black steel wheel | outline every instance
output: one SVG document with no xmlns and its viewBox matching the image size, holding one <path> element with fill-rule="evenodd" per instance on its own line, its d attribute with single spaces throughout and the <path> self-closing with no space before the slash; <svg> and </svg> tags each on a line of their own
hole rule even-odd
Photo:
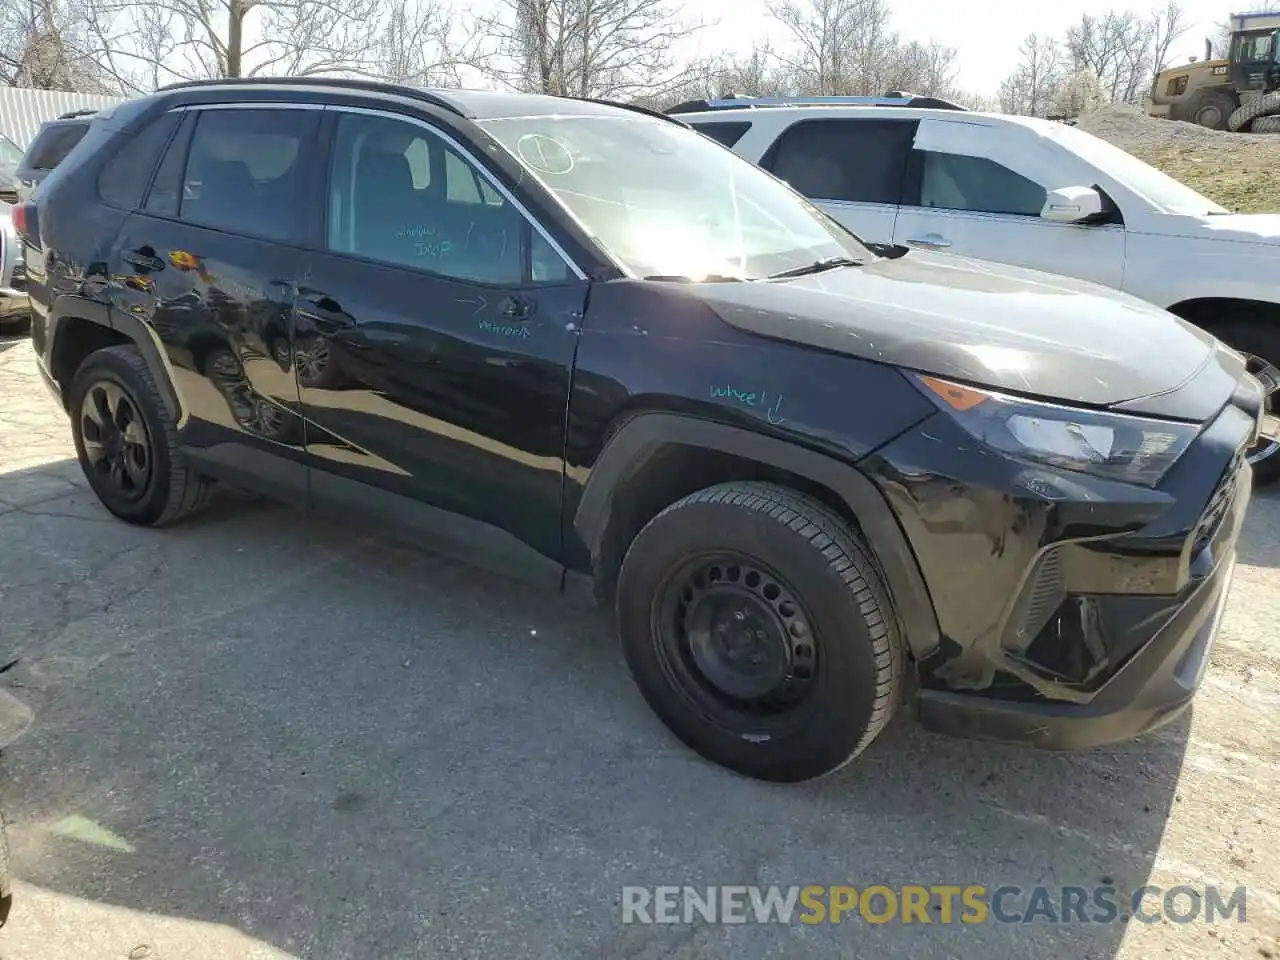
<svg viewBox="0 0 1280 960">
<path fill-rule="evenodd" d="M 811 617 L 795 590 L 766 563 L 742 553 L 724 552 L 695 557 L 674 568 L 654 596 L 651 625 L 662 666 L 674 688 L 710 722 L 732 730 L 740 712 L 772 721 L 797 720 L 817 682 L 817 650 Z"/>
<path fill-rule="evenodd" d="M 196 511 L 207 502 L 210 482 L 190 468 L 178 440 L 174 419 L 158 388 L 150 368 L 136 348 L 122 345 L 102 349 L 90 354 L 80 366 L 68 390 L 68 406 L 78 458 L 87 481 L 103 504 L 116 516 L 131 523 L 152 526 L 163 525 Z"/>
<path fill-rule="evenodd" d="M 623 646 L 631 672 L 650 706 L 676 736 L 707 759 L 749 776 L 776 781 L 800 781 L 833 772 L 865 750 L 891 719 L 900 701 L 905 658 L 888 598 L 866 546 L 850 525 L 818 500 L 789 489 L 760 482 L 722 484 L 687 496 L 655 516 L 631 542 L 619 570 L 616 603 Z"/>
</svg>

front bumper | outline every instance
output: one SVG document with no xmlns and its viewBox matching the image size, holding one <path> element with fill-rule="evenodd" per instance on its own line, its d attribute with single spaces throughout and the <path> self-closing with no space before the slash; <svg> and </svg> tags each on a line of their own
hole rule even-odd
<svg viewBox="0 0 1280 960">
<path fill-rule="evenodd" d="M 1256 416 L 1229 405 L 1200 435 L 1157 490 L 1044 469 L 995 454 L 969 438 L 945 416 L 932 419 L 877 453 L 876 480 L 914 551 L 937 616 L 942 643 L 917 659 L 916 713 L 924 728 L 952 735 L 1053 749 L 1074 749 L 1132 738 L 1169 722 L 1189 705 L 1202 678 L 1230 589 L 1238 539 L 1251 496 L 1252 471 L 1244 454 L 1256 430 Z M 923 469 L 945 453 L 942 468 Z"/>
<path fill-rule="evenodd" d="M 1003 701 L 978 695 L 932 690 L 922 690 L 917 704 L 918 718 L 924 729 L 953 736 L 1014 743 L 1043 749 L 1060 750 L 1080 749 L 1130 739 L 1151 731 L 1175 719 L 1190 706 L 1203 674 L 1229 593 L 1235 561 L 1234 554 L 1224 560 L 1211 578 L 1197 587 L 1176 616 L 1142 650 L 1131 658 L 1088 703 Z"/>
</svg>

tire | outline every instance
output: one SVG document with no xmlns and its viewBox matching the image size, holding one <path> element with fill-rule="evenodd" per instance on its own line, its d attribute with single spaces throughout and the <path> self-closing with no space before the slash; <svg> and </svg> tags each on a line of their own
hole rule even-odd
<svg viewBox="0 0 1280 960">
<path fill-rule="evenodd" d="M 1231 115 L 1229 121 L 1229 127 L 1231 131 L 1242 132 L 1247 131 L 1256 118 L 1274 114 L 1280 113 L 1280 91 L 1275 91 L 1257 97 L 1235 110 Z"/>
<path fill-rule="evenodd" d="M 1280 368 L 1280 325 L 1268 316 L 1261 315 L 1254 319 L 1237 318 L 1206 325 L 1208 331 L 1235 350 L 1258 357 Z M 1250 452 L 1255 487 L 1266 486 L 1280 481 L 1280 444 L 1262 446 Z M 1277 395 L 1273 395 L 1269 410 L 1275 412 Z"/>
<path fill-rule="evenodd" d="M 177 434 L 149 367 L 133 346 L 113 346 L 90 353 L 75 374 L 69 394 L 69 409 L 77 455 L 88 483 L 105 507 L 119 519 L 141 526 L 163 526 L 195 512 L 207 503 L 212 483 L 189 467 L 177 439 Z M 127 490 L 112 481 L 112 467 L 96 466 L 90 451 L 92 437 L 87 436 L 86 417 L 92 420 L 85 407 L 91 404 L 101 420 L 104 399 L 119 390 L 134 412 L 112 420 L 126 420 L 125 436 L 145 435 L 146 457 L 138 457 L 146 466 L 137 474 L 142 477 Z M 136 475 L 128 469 L 121 470 L 132 479 Z"/>
<path fill-rule="evenodd" d="M 1255 134 L 1280 134 L 1280 115 L 1269 115 L 1271 116 L 1260 117 L 1254 120 L 1250 131 Z"/>
<path fill-rule="evenodd" d="M 616 605 L 623 648 L 631 672 L 650 707 L 681 741 L 709 761 L 750 777 L 777 782 L 798 782 L 834 772 L 862 753 L 887 725 L 901 702 L 905 659 L 895 618 L 867 548 L 841 518 L 815 499 L 785 488 L 761 483 L 728 483 L 698 491 L 667 507 L 646 525 L 629 546 L 619 574 Z M 786 680 L 753 700 L 744 693 L 735 699 L 716 686 L 694 652 L 696 634 L 704 651 L 725 640 L 725 622 L 731 631 L 746 626 L 747 643 L 762 635 L 753 614 L 744 620 L 743 609 L 778 616 Z M 731 601 L 701 629 L 698 617 L 724 600 Z M 759 647 L 749 649 L 750 664 L 777 661 L 777 656 L 755 657 Z M 688 572 L 705 569 L 702 585 Z M 752 584 L 753 567 L 761 578 Z"/>
<path fill-rule="evenodd" d="M 1190 105 L 1187 114 L 1188 119 L 1195 124 L 1211 129 L 1226 130 L 1231 116 L 1240 104 L 1235 96 L 1226 90 L 1217 89 L 1205 91 L 1197 95 Z"/>
</svg>

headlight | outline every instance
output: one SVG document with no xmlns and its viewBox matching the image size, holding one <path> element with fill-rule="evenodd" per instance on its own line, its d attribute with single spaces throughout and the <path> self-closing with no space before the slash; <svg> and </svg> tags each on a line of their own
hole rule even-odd
<svg viewBox="0 0 1280 960">
<path fill-rule="evenodd" d="M 1015 457 L 1109 479 L 1155 487 L 1200 431 L 1195 425 L 1152 420 L 1128 415 L 1066 407 L 1032 401 L 966 386 L 934 377 L 915 374 L 913 378 L 939 407 L 952 415 L 967 432 L 986 445 Z"/>
</svg>

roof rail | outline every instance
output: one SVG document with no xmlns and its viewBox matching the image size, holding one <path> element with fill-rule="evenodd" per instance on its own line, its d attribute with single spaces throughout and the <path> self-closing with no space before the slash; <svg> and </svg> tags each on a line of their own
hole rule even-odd
<svg viewBox="0 0 1280 960">
<path fill-rule="evenodd" d="M 471 114 L 466 111 L 456 102 L 432 90 L 382 81 L 321 76 L 291 76 L 285 77 L 220 78 L 177 82 L 158 88 L 157 92 L 204 87 L 231 86 L 310 86 L 343 88 L 396 95 L 418 100 L 446 109 L 458 115 L 470 118 Z"/>
<path fill-rule="evenodd" d="M 570 99 L 610 106 L 638 113 L 679 125 L 684 127 L 688 127 L 687 123 L 663 112 L 635 104 L 601 98 L 579 97 L 571 97 Z"/>
<path fill-rule="evenodd" d="M 709 99 L 688 101 L 669 108 L 666 112 L 672 114 L 715 110 L 803 106 L 885 106 L 966 111 L 964 106 L 940 98 L 893 91 L 881 97 L 861 96 L 775 97 L 732 97 L 721 99 Z"/>
</svg>

